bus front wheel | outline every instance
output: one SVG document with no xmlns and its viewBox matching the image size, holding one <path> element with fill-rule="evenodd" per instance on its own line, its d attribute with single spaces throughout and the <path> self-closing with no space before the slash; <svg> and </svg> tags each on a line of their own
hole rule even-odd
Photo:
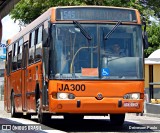
<svg viewBox="0 0 160 133">
<path fill-rule="evenodd" d="M 125 114 L 110 114 L 110 120 L 111 124 L 118 125 L 119 126 L 123 125 L 125 118 Z"/>
</svg>

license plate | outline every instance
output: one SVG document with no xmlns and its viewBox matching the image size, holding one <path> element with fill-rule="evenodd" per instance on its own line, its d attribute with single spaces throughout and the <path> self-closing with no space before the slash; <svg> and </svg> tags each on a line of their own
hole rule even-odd
<svg viewBox="0 0 160 133">
<path fill-rule="evenodd" d="M 125 107 L 139 107 L 139 103 L 133 102 L 126 102 L 122 105 Z"/>
</svg>

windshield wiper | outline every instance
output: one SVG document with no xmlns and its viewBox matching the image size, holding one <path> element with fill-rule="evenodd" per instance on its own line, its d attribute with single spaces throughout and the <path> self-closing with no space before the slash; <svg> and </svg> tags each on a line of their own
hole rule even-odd
<svg viewBox="0 0 160 133">
<path fill-rule="evenodd" d="M 74 24 L 79 28 L 80 28 L 81 33 L 89 40 L 92 40 L 92 38 L 89 34 L 81 25 L 78 21 L 73 21 Z"/>
<path fill-rule="evenodd" d="M 104 36 L 104 39 L 107 40 L 110 36 L 116 29 L 122 22 L 120 21 L 118 21 L 116 25 L 112 28 L 108 34 Z"/>
</svg>

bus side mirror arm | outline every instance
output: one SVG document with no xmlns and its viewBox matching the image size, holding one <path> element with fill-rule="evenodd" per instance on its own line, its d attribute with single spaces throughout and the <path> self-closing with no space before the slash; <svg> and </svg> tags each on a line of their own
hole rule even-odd
<svg viewBox="0 0 160 133">
<path fill-rule="evenodd" d="M 144 26 L 143 37 L 143 41 L 144 49 L 147 49 L 149 47 L 148 38 L 146 30 L 146 22 L 143 21 Z"/>
<path fill-rule="evenodd" d="M 144 34 L 143 39 L 144 49 L 147 49 L 149 46 L 147 33 L 145 31 Z"/>
</svg>

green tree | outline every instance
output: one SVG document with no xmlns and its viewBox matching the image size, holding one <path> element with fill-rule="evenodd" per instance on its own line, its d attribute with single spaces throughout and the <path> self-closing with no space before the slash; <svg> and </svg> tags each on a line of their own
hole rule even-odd
<svg viewBox="0 0 160 133">
<path fill-rule="evenodd" d="M 144 51 L 145 52 L 145 56 L 147 57 L 154 51 L 160 48 L 160 21 L 159 23 L 153 22 L 152 21 L 151 25 L 148 25 L 147 30 L 148 36 L 149 48 Z"/>
<path fill-rule="evenodd" d="M 157 16 L 155 17 L 160 18 L 160 3 L 159 5 L 160 1 L 160 0 L 141 0 L 143 4 L 144 6 L 145 4 L 145 7 L 149 9 L 154 11 L 154 16 Z"/>
</svg>

